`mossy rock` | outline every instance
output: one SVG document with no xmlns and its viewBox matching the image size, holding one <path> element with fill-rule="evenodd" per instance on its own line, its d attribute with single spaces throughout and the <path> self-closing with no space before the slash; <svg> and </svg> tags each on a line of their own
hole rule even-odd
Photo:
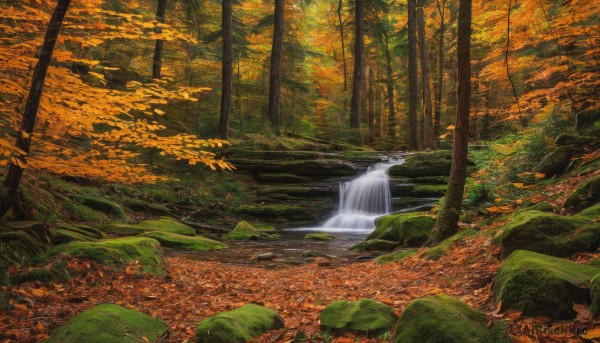
<svg viewBox="0 0 600 343">
<path fill-rule="evenodd" d="M 577 252 L 588 251 L 594 251 L 600 244 L 600 224 L 589 223 L 584 218 L 563 216 L 537 211 L 525 211 L 514 216 L 506 225 L 500 239 L 501 254 L 504 258 L 517 250 L 527 250 L 560 257 L 567 257 Z"/>
<path fill-rule="evenodd" d="M 269 331 L 283 328 L 284 326 L 282 319 L 276 312 L 268 308 L 253 304 L 248 304 L 231 311 L 218 313 L 217 315 L 203 320 L 198 325 L 194 341 L 198 343 L 241 343 L 249 341 L 256 338 Z"/>
<path fill-rule="evenodd" d="M 596 107 L 597 108 L 589 108 L 580 112 L 576 116 L 576 126 L 579 131 L 588 131 L 594 127 L 594 123 L 600 120 L 600 108 Z"/>
<path fill-rule="evenodd" d="M 146 211 L 153 212 L 157 214 L 165 215 L 169 216 L 172 215 L 170 210 L 166 206 L 159 204 L 149 202 L 144 200 L 138 199 L 128 199 L 124 201 L 124 205 L 133 210 L 138 211 Z"/>
<path fill-rule="evenodd" d="M 523 207 L 518 209 L 512 213 L 513 216 L 524 212 L 533 210 L 543 212 L 550 212 L 555 209 L 554 208 L 553 206 L 548 203 L 544 201 L 545 202 L 540 202 L 536 204 Z"/>
<path fill-rule="evenodd" d="M 166 262 L 159 242 L 154 239 L 142 237 L 123 237 L 114 239 L 106 240 L 95 242 L 73 242 L 58 248 L 57 253 L 62 257 L 66 256 L 89 260 L 108 266 L 116 270 L 124 267 L 131 261 L 139 261 L 144 272 L 162 275 L 166 272 Z"/>
<path fill-rule="evenodd" d="M 302 206 L 283 204 L 264 204 L 262 205 L 243 205 L 238 208 L 239 213 L 258 218 L 266 218 L 271 219 L 275 218 L 284 219 L 291 221 L 314 220 L 314 214 L 308 209 Z"/>
<path fill-rule="evenodd" d="M 392 176 L 420 177 L 425 176 L 446 176 L 449 174 L 451 165 L 451 151 L 441 150 L 437 151 L 420 153 L 408 156 L 403 164 L 395 165 L 389 168 L 389 175 Z"/>
<path fill-rule="evenodd" d="M 397 241 L 403 245 L 414 247 L 418 247 L 425 243 L 435 223 L 435 218 L 427 213 L 419 212 L 415 213 L 392 215 L 388 215 L 378 218 L 376 225 L 376 229 L 366 239 L 380 239 Z"/>
<path fill-rule="evenodd" d="M 587 208 L 577 214 L 578 217 L 581 217 L 589 219 L 597 219 L 600 215 L 600 203 L 599 203 L 595 205 Z"/>
<path fill-rule="evenodd" d="M 394 249 L 400 245 L 400 243 L 396 241 L 392 241 L 379 239 L 370 239 L 363 242 L 354 245 L 349 249 L 359 251 L 390 251 Z"/>
<path fill-rule="evenodd" d="M 595 139 L 594 137 L 584 136 L 572 134 L 565 133 L 558 136 L 555 142 L 556 146 L 569 146 L 574 145 L 579 147 L 585 145 L 594 141 Z"/>
<path fill-rule="evenodd" d="M 0 232 L 0 267 L 3 263 L 7 265 L 16 264 L 31 263 L 40 259 L 47 250 L 48 246 L 40 241 L 33 235 L 25 231 L 9 231 L 7 232 Z"/>
<path fill-rule="evenodd" d="M 203 251 L 209 251 L 220 250 L 228 248 L 229 246 L 218 241 L 201 236 L 187 236 L 169 232 L 154 231 L 140 234 L 138 237 L 145 237 L 155 239 L 160 242 L 161 245 L 165 247 L 179 249 Z"/>
<path fill-rule="evenodd" d="M 417 184 L 412 189 L 409 194 L 410 196 L 419 197 L 442 197 L 445 193 L 447 189 L 447 185 L 435 184 Z"/>
<path fill-rule="evenodd" d="M 497 322 L 488 327 L 488 319 L 485 314 L 472 308 L 461 301 L 445 295 L 434 295 L 412 301 L 406 308 L 397 322 L 396 331 L 393 341 L 395 343 L 411 343 L 415 342 L 426 343 L 435 343 L 439 342 L 450 343 L 479 343 L 483 342 L 508 343 L 512 340 L 506 335 L 505 323 Z"/>
<path fill-rule="evenodd" d="M 103 239 L 107 238 L 106 234 L 98 230 L 86 226 L 82 227 L 63 223 L 55 225 L 54 236 L 52 240 L 53 244 L 63 244 L 75 241 L 93 242 L 99 239 Z"/>
<path fill-rule="evenodd" d="M 267 233 L 263 230 L 258 229 L 248 222 L 246 221 L 240 221 L 236 226 L 233 231 L 229 232 L 223 236 L 224 238 L 230 240 L 277 240 L 281 237 L 277 234 L 271 234 Z"/>
<path fill-rule="evenodd" d="M 325 241 L 333 240 L 335 237 L 334 235 L 327 233 L 313 233 L 309 234 L 305 234 L 304 239 L 310 240 Z"/>
<path fill-rule="evenodd" d="M 159 231 L 192 236 L 196 234 L 194 229 L 170 217 L 161 217 L 160 219 L 154 220 L 146 220 L 136 224 L 110 224 L 103 230 L 122 235 L 135 235 L 147 232 Z"/>
<path fill-rule="evenodd" d="M 584 209 L 594 205 L 600 202 L 600 175 L 597 175 L 579 184 L 575 190 L 567 199 L 565 203 L 565 207 L 570 208 L 576 211 L 580 211 Z"/>
<path fill-rule="evenodd" d="M 409 180 L 414 183 L 420 184 L 443 185 L 447 185 L 448 183 L 448 179 L 450 179 L 446 176 L 421 176 L 419 177 L 414 177 Z"/>
<path fill-rule="evenodd" d="M 94 196 L 77 196 L 74 200 L 81 203 L 86 206 L 94 210 L 107 214 L 119 217 L 125 217 L 125 212 L 122 207 L 115 203 L 109 200 Z"/>
<path fill-rule="evenodd" d="M 472 229 L 466 229 L 457 233 L 441 242 L 437 245 L 428 249 L 424 254 L 423 258 L 430 260 L 437 260 L 441 258 L 447 251 L 449 251 L 456 242 L 463 240 L 468 237 L 476 235 L 479 231 Z"/>
<path fill-rule="evenodd" d="M 493 291 L 498 302 L 502 301 L 502 307 L 522 311 L 524 316 L 546 316 L 556 319 L 569 318 L 574 317 L 573 304 L 590 303 L 590 293 L 589 289 L 591 279 L 600 272 L 600 268 L 588 265 L 579 264 L 568 260 L 523 250 L 519 250 L 512 253 L 503 263 L 494 280 Z"/>
<path fill-rule="evenodd" d="M 91 343 L 121 342 L 124 343 L 136 343 L 153 342 L 157 340 L 168 330 L 168 326 L 160 320 L 139 312 L 127 309 L 117 305 L 111 304 L 101 304 L 81 313 L 62 326 L 44 342 L 49 343 L 78 343 L 82 342 Z"/>
<path fill-rule="evenodd" d="M 399 261 L 407 257 L 413 256 L 414 255 L 418 253 L 418 251 L 416 250 L 400 250 L 394 252 L 377 257 L 374 261 L 375 263 L 382 264 L 386 264 Z"/>
<path fill-rule="evenodd" d="M 369 299 L 361 299 L 351 302 L 344 300 L 337 301 L 329 305 L 322 310 L 320 314 L 320 327 L 322 331 L 344 334 L 350 332 L 371 337 L 379 335 L 390 330 L 394 324 L 397 318 L 392 307 Z"/>
<path fill-rule="evenodd" d="M 288 173 L 259 173 L 256 178 L 258 181 L 270 183 L 303 183 L 312 182 L 311 178 L 294 174 Z"/>
<path fill-rule="evenodd" d="M 562 174 L 566 169 L 578 148 L 570 145 L 568 146 L 562 146 L 558 147 L 551 152 L 543 158 L 535 168 L 535 170 L 541 173 L 545 174 L 545 176 L 549 178 L 553 176 Z"/>
</svg>

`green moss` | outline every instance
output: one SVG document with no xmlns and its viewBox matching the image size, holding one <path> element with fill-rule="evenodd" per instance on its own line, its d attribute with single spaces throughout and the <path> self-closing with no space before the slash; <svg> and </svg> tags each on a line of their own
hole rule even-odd
<svg viewBox="0 0 600 343">
<path fill-rule="evenodd" d="M 124 201 L 124 205 L 133 210 L 140 211 L 148 211 L 164 215 L 171 215 L 170 210 L 166 206 L 149 202 L 144 200 L 138 199 L 128 199 Z"/>
<path fill-rule="evenodd" d="M 117 269 L 123 268 L 131 261 L 139 261 L 142 267 L 142 271 L 155 274 L 161 275 L 166 272 L 166 264 L 160 244 L 157 240 L 143 237 L 123 237 L 120 238 L 95 242 L 73 242 L 63 246 L 56 252 L 63 256 L 69 256 L 82 259 L 91 260 L 104 265 Z"/>
<path fill-rule="evenodd" d="M 568 146 L 573 145 L 580 146 L 593 142 L 596 138 L 592 137 L 577 135 L 565 133 L 558 136 L 555 142 L 557 146 Z"/>
<path fill-rule="evenodd" d="M 576 211 L 580 211 L 584 209 L 594 205 L 600 201 L 600 175 L 597 175 L 579 184 L 575 190 L 567 199 L 565 203 L 565 207 L 570 208 Z"/>
<path fill-rule="evenodd" d="M 600 314 L 600 274 L 598 274 L 591 280 L 590 285 L 590 290 L 591 304 L 590 309 L 593 314 L 596 315 Z"/>
<path fill-rule="evenodd" d="M 120 217 L 124 217 L 125 213 L 123 209 L 117 204 L 109 200 L 96 196 L 76 196 L 75 200 L 92 209 L 108 214 Z"/>
<path fill-rule="evenodd" d="M 540 202 L 536 204 L 529 206 L 523 207 L 516 210 L 513 214 L 514 215 L 528 211 L 532 211 L 533 210 L 543 212 L 551 212 L 554 208 L 548 203 L 544 201 L 545 202 Z"/>
<path fill-rule="evenodd" d="M 258 218 L 272 219 L 277 218 L 281 218 L 293 221 L 310 220 L 314 219 L 314 214 L 304 207 L 295 205 L 279 204 L 265 204 L 261 205 L 243 205 L 238 208 L 238 213 L 244 214 Z"/>
<path fill-rule="evenodd" d="M 435 223 L 435 218 L 425 213 L 418 213 L 401 214 L 397 215 L 386 215 L 378 219 L 376 229 L 366 239 L 376 239 L 393 240 L 399 242 L 404 245 L 415 247 L 420 246 L 427 241 L 429 234 Z"/>
<path fill-rule="evenodd" d="M 479 231 L 472 229 L 467 229 L 459 232 L 443 241 L 436 246 L 428 249 L 422 257 L 429 260 L 437 260 L 443 256 L 446 252 L 450 250 L 455 243 L 464 239 L 464 238 L 476 235 Z"/>
<path fill-rule="evenodd" d="M 379 239 L 370 239 L 363 242 L 354 245 L 349 249 L 360 251 L 390 251 L 396 248 L 399 244 L 398 242 Z"/>
<path fill-rule="evenodd" d="M 583 218 L 562 216 L 538 211 L 525 211 L 514 216 L 506 225 L 500 239 L 501 255 L 506 257 L 516 250 L 529 250 L 554 256 L 565 257 L 570 256 L 576 252 L 596 250 L 600 242 L 600 224 L 591 224 Z"/>
<path fill-rule="evenodd" d="M 104 230 L 106 231 L 123 235 L 133 235 L 155 231 L 167 232 L 191 236 L 195 235 L 195 230 L 192 228 L 170 217 L 162 217 L 157 220 L 149 220 L 143 221 L 137 224 L 109 224 Z"/>
<path fill-rule="evenodd" d="M 247 304 L 232 311 L 222 312 L 212 317 L 202 320 L 198 325 L 194 341 L 198 343 L 241 343 L 249 341 L 269 331 L 283 328 L 283 322 L 280 316 L 274 311 L 268 308 L 252 304 Z"/>
<path fill-rule="evenodd" d="M 392 307 L 369 299 L 361 299 L 353 302 L 341 300 L 328 305 L 320 314 L 320 324 L 321 330 L 328 332 L 341 333 L 351 332 L 372 337 L 383 333 L 390 330 L 397 318 Z"/>
<path fill-rule="evenodd" d="M 64 203 L 63 207 L 66 213 L 68 213 L 70 219 L 77 221 L 89 222 L 100 223 L 107 222 L 109 219 L 107 215 L 103 213 L 95 211 L 87 206 L 84 205 L 79 202 L 75 201 Z"/>
<path fill-rule="evenodd" d="M 431 197 L 440 196 L 440 197 L 444 195 L 447 189 L 447 185 L 435 184 L 416 184 L 413 188 L 409 194 L 415 197 Z"/>
<path fill-rule="evenodd" d="M 280 236 L 276 234 L 269 234 L 263 231 L 256 228 L 251 224 L 246 221 L 241 221 L 235 226 L 234 230 L 224 235 L 224 238 L 231 240 L 276 240 L 280 239 Z"/>
<path fill-rule="evenodd" d="M 142 313 L 111 304 L 101 304 L 90 309 L 78 315 L 62 326 L 44 342 L 50 343 L 77 343 L 81 342 L 94 343 L 118 342 L 127 343 L 134 343 L 153 342 L 160 338 L 167 330 L 168 326 L 160 320 L 151 317 Z"/>
<path fill-rule="evenodd" d="M 409 304 L 398 321 L 393 343 L 411 343 L 415 342 L 428 343 L 442 342 L 447 343 L 478 343 L 482 342 L 507 343 L 511 341 L 502 327 L 504 323 L 497 323 L 488 329 L 488 320 L 486 315 L 453 298 L 443 295 L 435 295 L 416 300 Z"/>
<path fill-rule="evenodd" d="M 599 203 L 595 205 L 587 208 L 578 213 L 578 216 L 590 219 L 597 219 L 600 215 L 600 203 Z"/>
<path fill-rule="evenodd" d="M 165 247 L 181 249 L 205 251 L 220 250 L 228 248 L 229 246 L 223 243 L 201 236 L 194 236 L 192 237 L 168 232 L 154 231 L 152 232 L 148 232 L 138 235 L 138 237 L 146 237 L 155 239 L 160 242 L 161 245 Z"/>
<path fill-rule="evenodd" d="M 545 156 L 535 168 L 535 170 L 546 175 L 548 178 L 553 176 L 562 174 L 566 169 L 570 162 L 573 156 L 577 151 L 577 147 L 571 146 L 560 146 Z"/>
<path fill-rule="evenodd" d="M 334 239 L 335 237 L 334 235 L 327 233 L 313 233 L 309 234 L 304 235 L 304 239 L 312 240 L 327 241 Z"/>
<path fill-rule="evenodd" d="M 523 311 L 524 316 L 547 316 L 553 318 L 568 318 L 574 315 L 572 307 L 574 303 L 589 303 L 590 296 L 589 289 L 591 279 L 600 272 L 600 268 L 576 263 L 563 259 L 523 250 L 519 250 L 512 253 L 503 263 L 494 280 L 493 290 L 497 301 L 502 301 L 503 307 Z"/>
<path fill-rule="evenodd" d="M 386 264 L 394 262 L 399 261 L 407 257 L 415 255 L 418 251 L 416 250 L 400 250 L 394 252 L 377 257 L 374 261 L 375 262 L 379 264 Z"/>
<path fill-rule="evenodd" d="M 447 176 L 449 173 L 451 165 L 451 151 L 439 150 L 438 151 L 418 153 L 408 156 L 403 164 L 395 165 L 389 169 L 389 176 L 405 176 L 410 177 L 415 176 L 419 177 L 426 176 Z"/>
</svg>

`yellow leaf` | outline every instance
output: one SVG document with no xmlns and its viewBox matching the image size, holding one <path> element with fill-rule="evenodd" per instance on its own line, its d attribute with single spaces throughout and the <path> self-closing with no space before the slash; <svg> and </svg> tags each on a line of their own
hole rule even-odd
<svg viewBox="0 0 600 343">
<path fill-rule="evenodd" d="M 544 178 L 546 175 L 542 173 L 536 173 L 535 176 L 535 178 L 540 179 Z"/>
<path fill-rule="evenodd" d="M 154 112 L 158 114 L 158 115 L 162 115 L 166 114 L 165 112 L 159 109 L 154 109 Z"/>
</svg>

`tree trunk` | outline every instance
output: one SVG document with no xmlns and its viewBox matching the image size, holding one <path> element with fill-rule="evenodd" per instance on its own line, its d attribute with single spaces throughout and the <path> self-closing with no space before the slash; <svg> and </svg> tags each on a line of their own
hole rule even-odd
<svg viewBox="0 0 600 343">
<path fill-rule="evenodd" d="M 417 127 L 417 107 L 418 91 L 417 68 L 417 49 L 416 26 L 416 0 L 408 0 L 408 33 L 409 55 L 408 77 L 409 99 L 408 122 L 408 130 L 409 150 L 418 150 Z"/>
<path fill-rule="evenodd" d="M 361 116 L 364 103 L 365 83 L 365 59 L 364 36 L 364 0 L 356 0 L 355 23 L 355 34 L 354 57 L 353 90 L 351 102 L 350 124 L 350 128 L 354 129 L 358 129 L 360 125 Z M 356 139 L 356 141 L 360 141 L 360 139 Z"/>
<path fill-rule="evenodd" d="M 434 146 L 437 147 L 439 143 L 441 114 L 441 110 L 443 91 L 444 67 L 444 45 L 445 23 L 445 0 L 442 0 L 441 5 L 439 0 L 436 0 L 438 11 L 440 15 L 440 25 L 439 29 L 440 33 L 438 49 L 438 62 L 437 89 L 435 96 L 435 104 L 434 125 L 433 130 L 434 142 Z"/>
<path fill-rule="evenodd" d="M 274 28 L 270 70 L 269 87 L 269 117 L 273 131 L 276 135 L 280 135 L 281 119 L 280 105 L 281 83 L 281 71 L 283 47 L 284 21 L 284 0 L 275 0 Z"/>
<path fill-rule="evenodd" d="M 157 39 L 155 45 L 155 53 L 154 51 L 152 74 L 154 79 L 161 79 L 162 58 L 163 54 L 164 41 L 160 39 Z M 167 0 L 158 0 L 158 3 L 156 16 L 156 20 L 161 23 L 165 23 L 165 14 L 166 10 Z M 161 33 L 162 29 L 158 26 L 155 31 L 157 33 Z"/>
<path fill-rule="evenodd" d="M 222 42 L 223 46 L 222 67 L 222 88 L 221 97 L 220 118 L 218 126 L 218 135 L 220 139 L 228 139 L 229 123 L 229 118 L 231 110 L 231 101 L 233 81 L 233 65 L 232 32 L 232 0 L 222 0 Z"/>
<path fill-rule="evenodd" d="M 510 72 L 509 63 L 508 56 L 509 58 L 510 36 L 510 21 L 512 4 L 512 0 L 509 0 L 509 3 L 507 17 L 507 36 L 505 50 L 505 63 L 507 76 L 512 88 L 513 94 L 515 98 L 518 109 L 519 117 L 520 121 L 524 119 L 521 112 L 520 104 L 518 95 Z"/>
<path fill-rule="evenodd" d="M 345 43 L 343 25 L 342 17 L 341 12 L 342 12 L 343 4 L 342 0 L 339 0 L 337 13 L 338 15 L 339 24 L 340 28 L 341 48 L 343 66 L 344 86 L 344 91 L 348 90 L 347 89 L 347 67 L 345 53 Z"/>
<path fill-rule="evenodd" d="M 385 43 L 386 65 L 386 81 L 388 102 L 388 136 L 393 139 L 396 135 L 396 120 L 394 98 L 393 69 L 392 71 L 392 60 L 389 48 L 389 38 L 387 32 L 384 32 Z"/>
<path fill-rule="evenodd" d="M 457 232 L 458 223 L 463 199 L 467 165 L 470 109 L 471 83 L 470 49 L 471 27 L 471 8 L 472 0 L 460 0 L 458 19 L 458 45 L 457 49 L 458 65 L 458 77 L 457 94 L 458 98 L 457 115 L 452 161 L 449 183 L 444 202 L 428 241 L 425 245 L 432 245 L 441 241 Z"/>
<path fill-rule="evenodd" d="M 72 0 L 59 0 L 56 6 L 48 26 L 39 59 L 33 73 L 32 80 L 23 116 L 15 146 L 29 155 L 30 150 L 32 135 L 43 90 L 43 88 L 48 68 L 63 21 Z M 11 163 L 2 187 L 2 192 L 0 200 L 0 216 L 3 216 L 16 203 L 18 190 L 24 170 L 19 164 Z M 23 157 L 21 162 L 26 165 L 27 159 Z"/>
<path fill-rule="evenodd" d="M 423 107 L 424 111 L 423 122 L 423 148 L 425 149 L 433 147 L 432 132 L 432 107 L 431 86 L 431 81 L 429 59 L 428 49 L 426 45 L 425 28 L 425 22 L 424 18 L 423 7 L 419 7 L 417 11 L 418 43 L 419 43 L 421 66 L 422 85 Z"/>
<path fill-rule="evenodd" d="M 375 93 L 376 83 L 374 82 L 376 77 L 375 78 L 376 69 L 372 67 L 369 68 L 368 78 L 369 82 L 368 83 L 369 86 L 367 91 L 368 113 L 368 120 L 369 136 L 368 141 L 371 145 L 374 141 L 375 136 L 376 138 L 375 117 L 376 108 L 375 101 Z"/>
</svg>

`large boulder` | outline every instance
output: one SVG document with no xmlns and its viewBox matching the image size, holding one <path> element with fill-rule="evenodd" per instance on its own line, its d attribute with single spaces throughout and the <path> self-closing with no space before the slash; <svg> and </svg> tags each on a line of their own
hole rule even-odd
<svg viewBox="0 0 600 343">
<path fill-rule="evenodd" d="M 78 343 L 82 342 L 91 343 L 102 343 L 111 342 L 134 343 L 155 342 L 168 330 L 168 326 L 160 320 L 139 312 L 131 310 L 112 304 L 101 304 L 90 309 L 78 315 L 62 326 L 44 342 L 49 343 Z"/>
<path fill-rule="evenodd" d="M 396 331 L 393 343 L 411 343 L 415 342 L 430 343 L 442 342 L 447 343 L 477 343 L 482 342 L 507 343 L 511 342 L 501 321 L 489 326 L 487 316 L 483 313 L 472 308 L 459 300 L 443 295 L 435 295 L 415 300 L 408 305 L 397 322 Z"/>
<path fill-rule="evenodd" d="M 166 270 L 166 262 L 159 242 L 154 239 L 142 237 L 123 237 L 119 238 L 106 240 L 95 242 L 73 242 L 63 246 L 56 252 L 61 257 L 70 257 L 94 261 L 100 264 L 108 266 L 116 270 L 123 268 L 132 261 L 139 261 L 143 272 L 151 273 L 161 275 L 165 274 Z"/>
<path fill-rule="evenodd" d="M 560 146 L 553 150 L 548 154 L 539 162 L 535 168 L 536 171 L 541 173 L 548 177 L 562 174 L 566 169 L 575 153 L 577 152 L 577 147 L 569 145 L 571 146 Z"/>
<path fill-rule="evenodd" d="M 592 223 L 585 219 L 575 216 L 571 217 L 563 216 L 533 210 L 519 213 L 512 218 L 506 225 L 500 239 L 501 254 L 504 258 L 517 250 L 528 250 L 560 257 L 567 257 L 577 252 L 595 250 L 600 244 L 600 224 Z"/>
<path fill-rule="evenodd" d="M 192 236 L 195 235 L 195 230 L 192 228 L 170 217 L 161 217 L 160 219 L 154 220 L 146 220 L 136 224 L 110 224 L 103 230 L 113 233 L 123 235 L 135 235 L 147 232 L 160 231 Z"/>
<path fill-rule="evenodd" d="M 273 229 L 261 229 L 254 226 L 246 221 L 240 221 L 236 226 L 233 231 L 227 233 L 224 237 L 229 240 L 277 240 L 281 237 L 277 234 L 267 233 Z"/>
<path fill-rule="evenodd" d="M 395 241 L 391 241 L 379 239 L 369 239 L 354 245 L 350 248 L 351 250 L 364 251 L 390 251 L 398 247 L 399 243 Z"/>
<path fill-rule="evenodd" d="M 169 232 L 153 231 L 140 234 L 138 237 L 146 237 L 158 240 L 162 246 L 171 248 L 202 251 L 209 251 L 220 250 L 228 248 L 229 246 L 218 241 L 201 236 L 187 236 Z"/>
<path fill-rule="evenodd" d="M 574 192 L 568 197 L 565 203 L 565 207 L 571 208 L 576 211 L 580 211 L 586 208 L 594 205 L 600 202 L 600 174 L 590 178 L 578 185 Z"/>
<path fill-rule="evenodd" d="M 407 246 L 418 247 L 427 241 L 429 234 L 435 223 L 435 218 L 427 213 L 418 212 L 414 213 L 393 215 L 387 215 L 379 218 L 376 224 L 376 228 L 367 238 L 367 240 L 374 239 L 393 240 Z"/>
<path fill-rule="evenodd" d="M 494 280 L 493 291 L 498 302 L 502 301 L 502 307 L 522 311 L 524 316 L 545 316 L 557 319 L 574 317 L 573 304 L 590 303 L 590 280 L 600 272 L 600 268 L 588 265 L 580 264 L 563 259 L 523 250 L 519 250 L 512 253 L 503 263 Z"/>
<path fill-rule="evenodd" d="M 393 308 L 387 305 L 368 299 L 362 299 L 352 302 L 341 300 L 333 303 L 324 308 L 320 314 L 320 324 L 321 330 L 336 333 L 341 333 L 352 332 L 358 334 L 369 336 L 376 336 L 390 330 L 397 319 Z"/>
<path fill-rule="evenodd" d="M 389 175 L 392 176 L 419 177 L 426 176 L 445 176 L 449 174 L 451 165 L 452 155 L 451 151 L 440 150 L 438 151 L 418 153 L 407 157 L 404 163 L 392 166 L 389 170 Z"/>
<path fill-rule="evenodd" d="M 194 341 L 198 343 L 241 343 L 249 341 L 260 336 L 269 331 L 279 329 L 285 327 L 281 318 L 275 311 L 268 308 L 253 304 L 248 304 L 231 311 L 218 313 L 217 315 L 203 320 L 198 325 Z"/>
</svg>

